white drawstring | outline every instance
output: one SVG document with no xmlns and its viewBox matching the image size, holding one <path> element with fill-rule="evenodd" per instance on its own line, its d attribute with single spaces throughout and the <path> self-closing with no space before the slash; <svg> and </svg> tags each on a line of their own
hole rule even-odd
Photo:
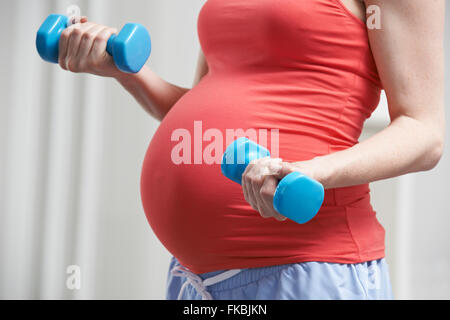
<svg viewBox="0 0 450 320">
<path fill-rule="evenodd" d="M 242 270 L 236 269 L 229 270 L 204 280 L 203 281 L 200 277 L 181 265 L 177 265 L 170 271 L 173 276 L 183 277 L 187 277 L 185 282 L 180 289 L 177 300 L 180 300 L 187 285 L 191 284 L 202 297 L 202 300 L 213 300 L 211 294 L 207 291 L 206 287 L 220 282 L 230 278 L 237 274 Z"/>
</svg>

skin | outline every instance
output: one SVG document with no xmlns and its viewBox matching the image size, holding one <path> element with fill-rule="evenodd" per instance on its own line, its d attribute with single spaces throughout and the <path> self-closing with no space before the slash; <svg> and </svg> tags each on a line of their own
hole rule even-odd
<svg viewBox="0 0 450 320">
<path fill-rule="evenodd" d="M 370 45 L 387 98 L 391 122 L 389 126 L 370 138 L 348 149 L 306 161 L 290 163 L 274 160 L 265 159 L 252 162 L 243 174 L 242 186 L 245 199 L 264 218 L 273 218 L 283 222 L 285 218 L 273 209 L 273 197 L 278 181 L 288 174 L 298 171 L 322 183 L 325 189 L 352 186 L 395 177 L 409 173 L 430 170 L 436 166 L 442 156 L 445 126 L 444 119 L 444 22 L 445 0 L 363 0 L 341 0 L 357 17 L 365 21 L 365 6 L 376 5 L 381 9 L 382 29 L 368 30 Z M 119 72 L 115 67 L 112 59 L 105 51 L 108 37 L 117 30 L 91 23 L 84 17 L 81 22 L 66 29 L 61 36 L 60 47 L 60 65 L 63 69 L 75 72 L 84 72 L 117 79 L 125 89 L 129 91 L 148 113 L 161 121 L 170 109 L 189 89 L 170 84 L 159 77 L 147 67 L 132 75 Z M 208 73 L 208 66 L 204 55 L 200 51 L 194 86 Z M 269 173 L 262 176 L 261 172 Z"/>
</svg>

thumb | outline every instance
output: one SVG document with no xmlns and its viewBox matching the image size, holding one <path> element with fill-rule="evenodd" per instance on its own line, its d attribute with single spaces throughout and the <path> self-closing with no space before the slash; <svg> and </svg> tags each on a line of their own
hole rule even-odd
<svg viewBox="0 0 450 320">
<path fill-rule="evenodd" d="M 85 16 L 80 17 L 74 16 L 70 16 L 69 19 L 68 26 L 80 23 L 80 24 L 88 22 L 88 18 Z"/>
<path fill-rule="evenodd" d="M 277 174 L 273 175 L 278 179 L 281 180 L 286 176 L 295 171 L 292 165 L 284 162 L 284 163 L 281 164 L 281 170 L 278 171 Z"/>
</svg>

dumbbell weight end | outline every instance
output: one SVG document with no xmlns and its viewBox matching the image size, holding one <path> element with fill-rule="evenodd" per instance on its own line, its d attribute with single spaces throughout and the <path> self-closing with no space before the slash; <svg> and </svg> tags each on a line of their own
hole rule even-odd
<svg viewBox="0 0 450 320">
<path fill-rule="evenodd" d="M 43 60 L 52 63 L 58 63 L 59 49 L 59 42 L 60 36 L 63 30 L 67 28 L 68 21 L 68 17 L 63 15 L 51 14 L 43 23 L 39 29 L 37 33 L 36 40 L 36 47 L 39 54 Z"/>
<path fill-rule="evenodd" d="M 120 31 L 117 35 L 113 34 L 108 41 L 106 51 L 112 56 L 117 67 L 120 70 L 127 73 L 136 73 L 140 71 L 148 59 L 151 53 L 151 39 L 147 30 L 143 25 L 136 23 L 127 23 Z"/>
</svg>

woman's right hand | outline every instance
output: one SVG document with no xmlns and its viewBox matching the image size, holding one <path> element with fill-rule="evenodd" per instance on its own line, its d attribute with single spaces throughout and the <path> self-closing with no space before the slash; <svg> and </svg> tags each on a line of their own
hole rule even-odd
<svg viewBox="0 0 450 320">
<path fill-rule="evenodd" d="M 115 65 L 113 59 L 106 51 L 107 43 L 112 34 L 116 34 L 118 30 L 90 22 L 89 23 L 86 17 L 82 17 L 79 23 L 74 24 L 65 29 L 61 35 L 59 45 L 59 64 L 62 69 L 77 73 L 88 73 L 100 76 L 109 77 L 114 77 L 119 76 L 120 72 Z"/>
</svg>

